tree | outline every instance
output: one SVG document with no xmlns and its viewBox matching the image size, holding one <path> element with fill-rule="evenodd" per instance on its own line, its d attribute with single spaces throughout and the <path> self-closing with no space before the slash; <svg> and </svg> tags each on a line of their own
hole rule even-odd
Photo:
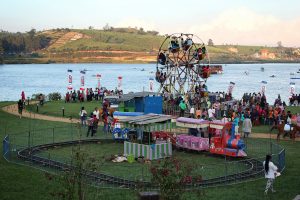
<svg viewBox="0 0 300 200">
<path fill-rule="evenodd" d="M 213 40 L 211 39 L 209 39 L 208 42 L 208 46 L 214 46 Z"/>
<path fill-rule="evenodd" d="M 36 33 L 36 29 L 32 28 L 29 32 L 27 32 L 29 35 L 32 40 L 33 38 L 34 37 Z"/>
<path fill-rule="evenodd" d="M 93 26 L 88 26 L 90 27 L 87 29 L 92 30 L 94 29 Z"/>
<path fill-rule="evenodd" d="M 277 43 L 277 47 L 282 48 L 283 46 L 281 41 L 278 41 Z"/>
<path fill-rule="evenodd" d="M 104 31 L 109 31 L 111 28 L 107 22 L 106 24 L 103 28 Z"/>
</svg>

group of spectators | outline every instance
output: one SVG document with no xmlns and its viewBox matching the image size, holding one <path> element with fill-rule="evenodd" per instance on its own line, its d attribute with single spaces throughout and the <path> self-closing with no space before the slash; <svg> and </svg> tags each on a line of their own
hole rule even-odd
<svg viewBox="0 0 300 200">
<path fill-rule="evenodd" d="M 289 99 L 289 105 L 292 106 L 298 106 L 300 103 L 300 94 L 296 95 L 298 94 L 293 94 Z"/>
<path fill-rule="evenodd" d="M 266 95 L 259 93 L 245 93 L 240 101 L 232 100 L 228 101 L 222 93 L 218 93 L 213 102 L 208 98 L 204 101 L 203 105 L 196 105 L 191 101 L 187 98 L 183 99 L 183 97 L 178 97 L 174 99 L 170 98 L 166 102 L 167 105 L 170 104 L 174 111 L 174 105 L 178 107 L 180 116 L 190 116 L 188 117 L 210 120 L 216 120 L 214 119 L 231 121 L 236 123 L 236 127 L 242 125 L 245 119 L 249 119 L 251 123 L 250 127 L 257 125 L 267 125 L 271 126 L 276 125 L 283 123 L 287 124 L 291 124 L 292 115 L 290 111 L 286 111 L 286 103 L 282 100 L 279 94 L 275 101 L 271 106 L 268 102 L 267 104 Z M 299 117 L 299 124 L 300 122 L 300 115 Z"/>
<path fill-rule="evenodd" d="M 88 116 L 88 112 L 85 109 L 85 107 L 82 107 L 79 113 L 81 124 L 82 127 L 87 127 L 87 135 L 86 135 L 88 138 L 91 132 L 91 137 L 95 136 L 95 135 L 97 131 L 99 122 L 103 121 L 103 132 L 106 133 L 110 132 L 111 130 L 112 125 L 116 122 L 115 121 L 113 117 L 113 113 L 108 110 L 110 106 L 110 103 L 106 100 L 105 99 L 102 105 L 102 109 L 100 109 L 97 107 L 96 106 L 93 112 L 91 112 Z"/>
<path fill-rule="evenodd" d="M 78 102 L 90 101 L 94 101 L 92 100 L 98 101 L 98 100 L 102 101 L 103 100 L 105 96 L 113 95 L 117 95 L 119 96 L 123 94 L 123 91 L 116 88 L 115 90 L 108 90 L 105 88 L 101 87 L 100 89 L 96 87 L 94 91 L 92 88 L 88 88 L 84 91 L 78 90 L 74 90 L 70 92 L 67 92 L 65 96 L 65 102 L 67 103 L 80 101 Z"/>
</svg>

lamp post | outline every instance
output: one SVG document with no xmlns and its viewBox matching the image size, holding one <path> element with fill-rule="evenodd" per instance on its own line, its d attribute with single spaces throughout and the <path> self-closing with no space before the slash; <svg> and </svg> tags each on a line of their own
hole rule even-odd
<svg viewBox="0 0 300 200">
<path fill-rule="evenodd" d="M 36 104 L 36 111 L 38 114 L 39 110 L 39 104 Z"/>
</svg>

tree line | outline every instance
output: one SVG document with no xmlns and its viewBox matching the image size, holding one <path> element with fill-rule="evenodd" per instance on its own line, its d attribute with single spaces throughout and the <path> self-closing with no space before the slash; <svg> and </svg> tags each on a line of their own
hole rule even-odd
<svg viewBox="0 0 300 200">
<path fill-rule="evenodd" d="M 4 55 L 11 54 L 26 53 L 30 53 L 34 51 L 42 49 L 48 46 L 51 40 L 51 38 L 39 33 L 34 29 L 31 29 L 31 30 L 25 33 L 21 33 L 19 32 L 15 33 L 11 33 L 6 31 L 1 31 L 0 34 L 0 54 Z"/>
</svg>

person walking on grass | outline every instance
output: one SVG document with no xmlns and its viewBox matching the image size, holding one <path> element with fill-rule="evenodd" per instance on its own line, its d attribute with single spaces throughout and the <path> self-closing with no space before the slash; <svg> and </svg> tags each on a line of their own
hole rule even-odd
<svg viewBox="0 0 300 200">
<path fill-rule="evenodd" d="M 98 120 L 95 115 L 91 114 L 90 120 L 89 118 L 88 121 L 88 127 L 87 136 L 88 138 L 90 131 L 91 133 L 91 137 L 94 137 L 97 131 L 98 125 Z"/>
<path fill-rule="evenodd" d="M 249 115 L 245 115 L 245 118 L 242 124 L 242 128 L 244 135 L 243 137 L 245 138 L 247 137 L 248 139 L 250 132 L 251 134 L 252 124 L 252 123 L 250 119 Z"/>
<path fill-rule="evenodd" d="M 276 176 L 279 176 L 280 174 L 277 167 L 271 160 L 272 160 L 272 157 L 269 153 L 267 156 L 266 154 L 266 159 L 263 163 L 265 173 L 265 177 L 267 180 L 266 187 L 264 192 L 267 194 L 270 188 L 273 193 L 276 192 L 273 188 L 274 181 Z"/>
<path fill-rule="evenodd" d="M 23 103 L 21 99 L 18 101 L 18 109 L 19 117 L 22 118 L 22 113 L 24 106 L 23 108 Z"/>
<path fill-rule="evenodd" d="M 79 113 L 80 117 L 81 125 L 82 126 L 86 127 L 87 113 L 87 112 L 84 107 L 82 107 L 80 112 Z"/>
</svg>

